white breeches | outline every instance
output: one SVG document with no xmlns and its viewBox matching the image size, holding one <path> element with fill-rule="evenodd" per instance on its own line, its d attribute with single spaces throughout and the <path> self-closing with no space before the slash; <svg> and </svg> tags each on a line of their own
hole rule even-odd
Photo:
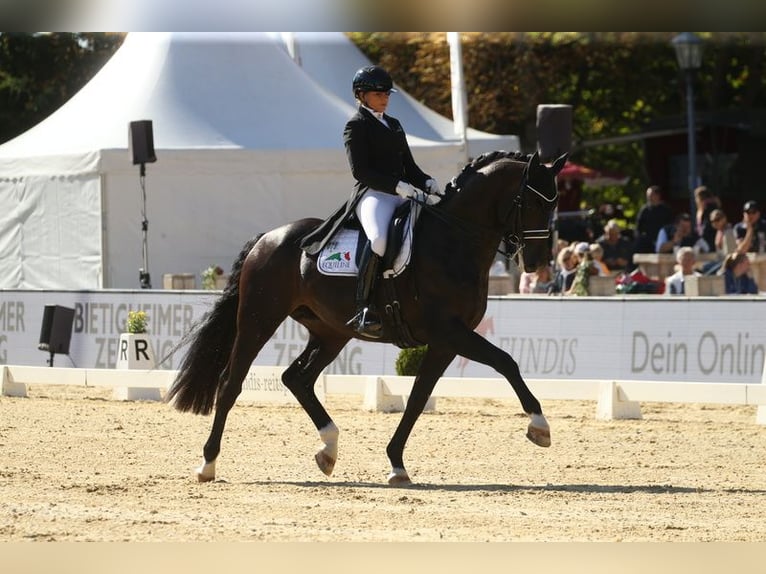
<svg viewBox="0 0 766 574">
<path fill-rule="evenodd" d="M 382 257 L 386 248 L 388 227 L 396 208 L 407 200 L 399 196 L 373 190 L 367 190 L 356 205 L 355 213 L 371 243 L 372 252 Z"/>
</svg>

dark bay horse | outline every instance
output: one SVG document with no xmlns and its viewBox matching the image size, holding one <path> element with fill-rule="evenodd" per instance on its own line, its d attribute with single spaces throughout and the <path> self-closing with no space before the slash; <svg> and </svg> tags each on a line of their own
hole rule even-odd
<svg viewBox="0 0 766 574">
<path fill-rule="evenodd" d="M 565 154 L 547 167 L 536 154 L 529 156 L 497 151 L 475 159 L 446 187 L 444 199 L 436 206 L 425 206 L 417 223 L 409 267 L 394 280 L 402 317 L 415 341 L 428 346 L 400 422 L 386 448 L 392 469 L 387 482 L 392 485 L 411 484 L 403 460 L 404 446 L 437 381 L 457 355 L 492 367 L 509 381 L 530 419 L 526 436 L 538 446 L 550 446 L 550 432 L 540 404 L 527 387 L 513 358 L 474 331 L 486 311 L 489 271 L 501 242 L 523 251 L 524 267 L 528 272 L 551 259 L 549 221 L 557 202 L 556 176 L 566 161 Z M 346 323 L 355 311 L 356 280 L 352 277 L 329 277 L 318 272 L 316 259 L 299 249 L 300 240 L 322 222 L 317 219 L 303 219 L 264 233 L 247 243 L 233 266 L 229 282 L 213 306 L 181 342 L 190 344 L 166 398 L 179 410 L 202 414 L 215 413 L 211 431 L 203 449 L 204 463 L 196 470 L 199 482 L 214 480 L 216 463 L 227 416 L 241 391 L 248 369 L 264 345 L 288 316 L 307 328 L 309 337 L 305 350 L 283 373 L 282 379 L 315 424 L 324 446 L 314 457 L 320 469 L 329 477 L 337 460 L 338 428 L 315 394 L 314 384 L 321 372 L 357 334 Z M 379 310 L 387 305 L 381 288 L 373 296 Z M 378 342 L 394 342 L 388 331 Z"/>
</svg>

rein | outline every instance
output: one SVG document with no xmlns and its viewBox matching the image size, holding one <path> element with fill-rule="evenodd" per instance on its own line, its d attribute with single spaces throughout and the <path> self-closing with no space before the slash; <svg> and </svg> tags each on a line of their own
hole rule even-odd
<svg viewBox="0 0 766 574">
<path fill-rule="evenodd" d="M 516 233 L 506 232 L 502 237 L 503 249 L 497 248 L 497 253 L 509 259 L 517 257 L 523 250 L 526 241 L 533 240 L 542 240 L 549 239 L 551 235 L 550 228 L 521 230 L 521 237 Z M 470 223 L 454 215 L 447 213 L 435 206 L 428 205 L 425 201 L 413 198 L 411 199 L 436 218 L 447 224 L 455 226 L 460 231 L 466 235 L 477 240 L 488 233 L 481 227 Z M 553 198 L 549 198 L 528 183 L 528 177 L 529 165 L 524 168 L 521 182 L 519 187 L 519 191 L 513 201 L 511 217 L 516 217 L 515 229 L 522 229 L 522 217 L 523 199 L 527 189 L 548 203 L 554 203 L 557 199 L 558 193 Z"/>
</svg>

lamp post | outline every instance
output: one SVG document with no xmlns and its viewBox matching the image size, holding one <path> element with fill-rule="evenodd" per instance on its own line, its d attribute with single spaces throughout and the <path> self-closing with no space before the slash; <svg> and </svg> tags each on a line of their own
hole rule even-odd
<svg viewBox="0 0 766 574">
<path fill-rule="evenodd" d="M 702 45 L 702 40 L 695 34 L 691 32 L 684 32 L 672 38 L 672 44 L 675 50 L 677 60 L 680 70 L 684 73 L 686 80 L 686 97 L 688 144 L 688 185 L 690 200 L 690 214 L 693 219 L 695 214 L 694 190 L 696 186 L 697 176 L 696 172 L 695 117 L 693 82 L 694 73 L 701 67 Z"/>
</svg>

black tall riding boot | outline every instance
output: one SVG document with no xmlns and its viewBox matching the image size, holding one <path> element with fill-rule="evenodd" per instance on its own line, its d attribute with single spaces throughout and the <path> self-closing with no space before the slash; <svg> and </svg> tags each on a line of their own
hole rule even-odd
<svg viewBox="0 0 766 574">
<path fill-rule="evenodd" d="M 380 338 L 383 333 L 381 320 L 373 305 L 369 300 L 372 289 L 376 281 L 379 264 L 381 258 L 372 251 L 369 240 L 365 245 L 360 259 L 356 298 L 357 308 L 357 313 L 347 324 L 353 327 L 358 333 L 371 338 Z"/>
</svg>

